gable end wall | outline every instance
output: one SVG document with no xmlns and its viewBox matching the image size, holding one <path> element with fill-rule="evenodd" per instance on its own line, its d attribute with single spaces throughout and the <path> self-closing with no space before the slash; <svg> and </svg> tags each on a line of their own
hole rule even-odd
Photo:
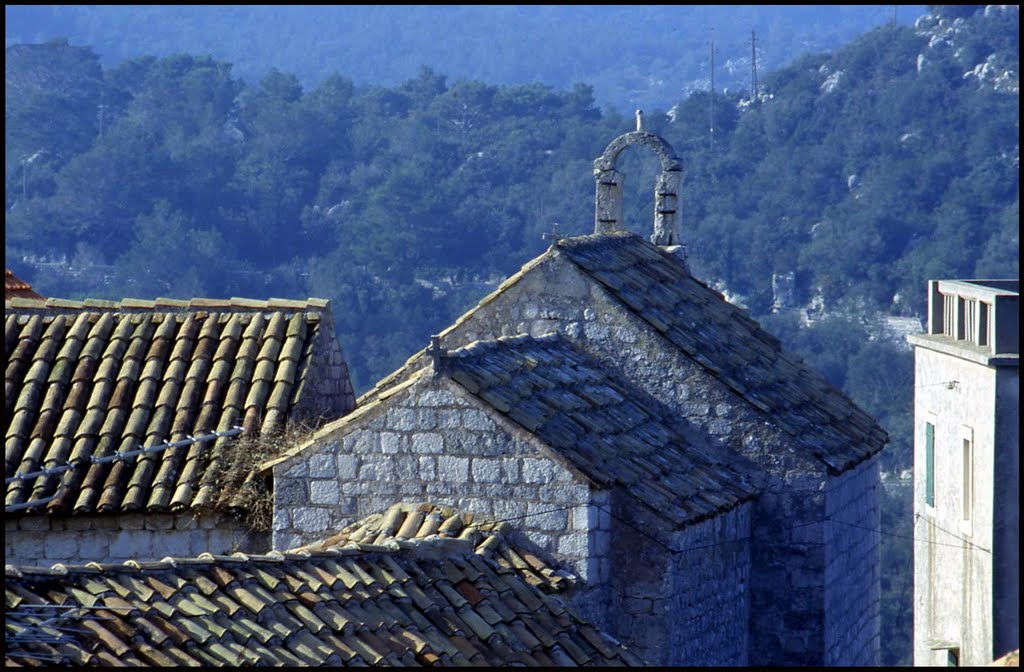
<svg viewBox="0 0 1024 672">
<path fill-rule="evenodd" d="M 444 347 L 458 348 L 478 339 L 522 333 L 538 336 L 557 330 L 600 361 L 609 370 L 642 388 L 675 411 L 680 431 L 700 447 L 709 441 L 751 458 L 764 472 L 763 493 L 752 507 L 751 607 L 748 639 L 751 665 L 822 665 L 826 659 L 825 609 L 826 551 L 823 543 L 826 467 L 791 435 L 771 424 L 767 418 L 625 307 L 565 257 L 557 253 L 541 261 L 443 335 Z M 849 598 L 857 613 L 871 613 L 873 591 L 864 591 Z"/>
<path fill-rule="evenodd" d="M 445 378 L 424 378 L 353 420 L 352 424 L 321 438 L 313 446 L 273 468 L 275 485 L 274 549 L 283 550 L 320 540 L 354 521 L 385 510 L 397 502 L 427 502 L 448 505 L 497 520 L 508 520 L 530 544 L 568 563 L 582 579 L 596 581 L 610 573 L 608 524 L 602 522 L 599 507 L 606 506 L 607 496 L 543 452 L 547 449 L 521 430 L 518 434 L 459 386 Z"/>
</svg>

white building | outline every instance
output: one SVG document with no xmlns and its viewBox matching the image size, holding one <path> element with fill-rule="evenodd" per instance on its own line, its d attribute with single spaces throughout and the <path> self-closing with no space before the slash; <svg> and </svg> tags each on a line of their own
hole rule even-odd
<svg viewBox="0 0 1024 672">
<path fill-rule="evenodd" d="M 929 282 L 927 333 L 907 337 L 915 351 L 914 541 L 914 665 L 980 665 L 1019 647 L 1019 280 L 938 280 Z"/>
</svg>

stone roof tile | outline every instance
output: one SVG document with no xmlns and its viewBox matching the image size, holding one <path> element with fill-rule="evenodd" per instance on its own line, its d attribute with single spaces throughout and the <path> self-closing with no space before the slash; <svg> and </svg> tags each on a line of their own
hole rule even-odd
<svg viewBox="0 0 1024 672">
<path fill-rule="evenodd" d="M 671 414 L 652 398 L 605 372 L 602 366 L 563 337 L 552 334 L 538 338 L 519 336 L 479 342 L 448 353 L 441 366 L 457 382 L 500 413 L 528 429 L 601 487 L 618 486 L 676 526 L 689 524 L 736 506 L 756 493 L 746 461 L 730 453 L 715 457 L 695 447 L 673 428 Z M 524 379 L 546 381 L 544 385 L 522 384 Z"/>
<path fill-rule="evenodd" d="M 683 352 L 757 408 L 766 413 L 785 430 L 810 446 L 818 458 L 839 472 L 880 451 L 888 437 L 867 414 L 827 383 L 820 373 L 784 352 L 776 340 L 739 309 L 688 273 L 679 261 L 634 233 L 620 232 L 560 239 L 555 248 Z"/>
</svg>

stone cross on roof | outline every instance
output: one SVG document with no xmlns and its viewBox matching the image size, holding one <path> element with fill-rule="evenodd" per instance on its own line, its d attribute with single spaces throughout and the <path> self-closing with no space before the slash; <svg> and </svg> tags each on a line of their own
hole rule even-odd
<svg viewBox="0 0 1024 672">
<path fill-rule="evenodd" d="M 443 364 L 441 360 L 447 353 L 447 349 L 441 345 L 441 340 L 439 335 L 432 335 L 426 353 L 431 359 L 433 371 L 435 376 L 440 375 L 442 371 Z"/>
<path fill-rule="evenodd" d="M 559 226 L 559 223 L 555 222 L 552 225 L 552 232 L 547 232 L 542 234 L 542 239 L 547 240 L 551 240 L 553 244 L 557 244 L 557 242 L 565 236 L 560 235 L 558 230 Z"/>
</svg>

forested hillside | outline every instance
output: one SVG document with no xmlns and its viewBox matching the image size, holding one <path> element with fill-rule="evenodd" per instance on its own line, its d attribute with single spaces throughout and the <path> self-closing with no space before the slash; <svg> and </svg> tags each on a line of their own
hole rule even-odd
<svg viewBox="0 0 1024 672">
<path fill-rule="evenodd" d="M 65 36 L 74 45 L 91 45 L 105 66 L 114 66 L 144 53 L 164 57 L 176 53 L 207 54 L 233 63 L 235 76 L 256 84 L 272 66 L 296 75 L 305 88 L 314 88 L 337 68 L 360 84 L 394 86 L 414 76 L 424 63 L 454 79 L 468 78 L 504 85 L 539 82 L 566 89 L 579 80 L 592 83 L 599 106 L 613 105 L 621 111 L 658 106 L 696 88 L 708 88 L 711 40 L 716 44 L 717 86 L 749 88 L 751 32 L 756 30 L 757 60 L 764 71 L 776 69 L 802 54 L 836 48 L 871 28 L 893 21 L 908 25 L 925 11 L 922 5 L 729 5 L 562 5 L 426 5 L 206 5 L 201 7 L 172 5 L 24 5 L 5 7 L 5 46 Z"/>
<path fill-rule="evenodd" d="M 546 246 L 542 232 L 585 233 L 593 229 L 593 161 L 611 139 L 633 127 L 632 117 L 598 108 L 592 86 L 501 85 L 449 77 L 428 68 L 398 85 L 355 85 L 347 67 L 307 89 L 293 73 L 273 70 L 253 86 L 238 79 L 230 63 L 203 56 L 139 57 L 105 68 L 95 50 L 54 41 L 5 49 L 5 249 L 8 265 L 47 297 L 329 297 L 357 389 L 365 390 Z M 696 276 L 719 286 L 881 421 L 893 438 L 883 460 L 886 471 L 909 467 L 913 379 L 911 353 L 878 335 L 867 316 L 923 314 L 925 283 L 930 278 L 1019 276 L 1019 17 L 1017 8 L 939 7 L 915 26 L 881 26 L 835 52 L 808 56 L 761 78 L 759 95 L 698 91 L 668 109 L 646 109 L 647 128 L 665 137 L 683 158 L 682 231 Z M 909 634 L 909 544 L 891 542 L 886 548 L 885 663 L 907 662 Z M 654 165 L 632 149 L 623 156 L 630 229 L 649 234 Z M 887 502 L 883 522 L 895 534 L 909 534 L 906 496 Z M 773 280 L 791 275 L 791 309 L 771 313 Z M 815 322 L 800 319 L 812 307 Z"/>
</svg>

